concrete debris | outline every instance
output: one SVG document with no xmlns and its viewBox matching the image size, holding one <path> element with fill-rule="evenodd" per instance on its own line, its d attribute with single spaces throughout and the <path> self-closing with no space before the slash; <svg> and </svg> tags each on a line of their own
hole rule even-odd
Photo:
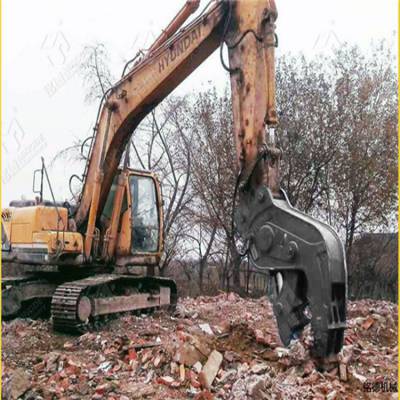
<svg viewBox="0 0 400 400">
<path fill-rule="evenodd" d="M 289 349 L 280 347 L 277 347 L 275 350 L 275 351 L 278 356 L 278 358 L 281 358 L 285 356 L 288 356 L 290 352 Z"/>
<path fill-rule="evenodd" d="M 202 331 L 210 335 L 214 335 L 214 333 L 211 328 L 209 324 L 207 323 L 205 324 L 200 324 L 199 327 Z"/>
<path fill-rule="evenodd" d="M 232 398 L 237 399 L 263 399 L 267 398 L 268 389 L 270 386 L 270 379 L 267 375 L 265 376 L 252 375 L 241 378 L 234 383 L 232 387 Z"/>
<path fill-rule="evenodd" d="M 254 364 L 251 368 L 251 372 L 255 374 L 262 374 L 268 371 L 271 368 L 267 365 L 269 364 L 261 363 L 256 363 L 258 364 Z"/>
<path fill-rule="evenodd" d="M 265 397 L 267 388 L 269 381 L 268 375 L 267 377 L 262 377 L 255 375 L 251 375 L 246 379 L 246 383 L 247 393 L 250 399 L 256 399 L 254 400 L 266 398 Z"/>
<path fill-rule="evenodd" d="M 333 390 L 333 391 L 329 393 L 326 397 L 326 400 L 333 400 L 338 399 L 338 392 L 335 390 Z"/>
<path fill-rule="evenodd" d="M 199 361 L 197 362 L 193 365 L 193 370 L 198 373 L 200 373 L 202 369 L 202 365 Z"/>
<path fill-rule="evenodd" d="M 341 380 L 345 382 L 347 381 L 347 368 L 346 364 L 342 363 L 339 366 L 339 375 Z"/>
<path fill-rule="evenodd" d="M 220 383 L 226 383 L 234 379 L 237 375 L 237 370 L 235 369 L 231 369 L 225 372 L 224 372 L 220 380 Z"/>
<path fill-rule="evenodd" d="M 153 394 L 156 392 L 155 388 L 149 385 L 141 384 L 134 384 L 127 387 L 127 390 L 128 396 L 125 396 L 126 400 L 131 399 L 143 399 L 147 398 L 151 399 Z M 122 399 L 124 395 L 120 396 L 120 400 Z"/>
<path fill-rule="evenodd" d="M 108 372 L 112 367 L 112 362 L 108 361 L 106 361 L 102 363 L 98 366 L 97 370 L 98 369 L 100 371 L 104 372 Z"/>
<path fill-rule="evenodd" d="M 307 359 L 308 358 L 307 351 L 304 345 L 300 340 L 295 340 L 297 341 L 292 341 L 292 342 L 289 349 L 284 349 L 285 351 L 289 351 L 284 355 L 289 355 L 292 361 L 292 364 L 296 363 L 299 364 L 303 364 Z M 282 350 L 280 350 L 280 351 L 282 355 Z M 278 351 L 278 348 L 275 350 Z"/>
<path fill-rule="evenodd" d="M 181 364 L 188 366 L 192 366 L 201 360 L 205 359 L 205 358 L 199 350 L 193 345 L 187 342 L 183 342 L 177 351 L 174 356 L 174 361 Z"/>
<path fill-rule="evenodd" d="M 217 374 L 223 359 L 222 354 L 216 350 L 213 350 L 210 355 L 201 372 L 199 375 L 200 381 L 203 386 L 204 387 L 209 389 L 211 386 Z"/>
<path fill-rule="evenodd" d="M 30 378 L 28 374 L 21 368 L 16 368 L 13 372 L 7 381 L 3 383 L 3 388 L 6 390 L 3 390 L 3 394 L 2 398 L 7 398 L 15 400 L 23 396 L 27 392 L 31 385 Z"/>
<path fill-rule="evenodd" d="M 285 348 L 280 341 L 271 306 L 267 299 L 244 299 L 234 293 L 221 294 L 216 297 L 181 298 L 174 316 L 160 310 L 150 315 L 124 315 L 112 321 L 98 332 L 75 336 L 53 333 L 50 321 L 16 320 L 2 323 L 2 399 L 35 399 L 39 400 L 68 399 L 74 400 L 105 399 L 109 400 L 148 399 L 164 400 L 171 399 L 221 400 L 260 399 L 327 399 L 333 400 L 367 398 L 367 388 L 381 387 L 390 389 L 374 393 L 368 398 L 385 399 L 396 398 L 397 380 L 397 305 L 383 301 L 364 300 L 348 303 L 348 328 L 345 333 L 343 349 L 339 355 L 325 364 L 325 370 L 319 370 L 323 365 L 309 355 L 312 342 L 311 330 L 307 327 L 302 336 Z"/>
<path fill-rule="evenodd" d="M 366 382 L 367 380 L 368 379 L 364 376 L 356 372 L 356 371 L 353 367 L 351 370 L 351 375 L 362 383 Z"/>
<path fill-rule="evenodd" d="M 179 368 L 180 374 L 180 376 L 179 377 L 181 382 L 184 382 L 185 380 L 185 367 L 182 363 Z"/>
</svg>

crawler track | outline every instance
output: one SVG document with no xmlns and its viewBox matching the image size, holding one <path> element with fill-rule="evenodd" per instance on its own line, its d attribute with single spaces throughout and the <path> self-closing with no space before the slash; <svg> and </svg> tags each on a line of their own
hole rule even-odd
<svg viewBox="0 0 400 400">
<path fill-rule="evenodd" d="M 18 318 L 29 318 L 36 319 L 41 317 L 45 318 L 49 316 L 50 307 L 49 306 L 53 290 L 55 289 L 56 285 L 49 282 L 44 279 L 34 277 L 27 274 L 27 276 L 7 277 L 2 277 L 2 319 L 7 320 Z"/>
<path fill-rule="evenodd" d="M 73 331 L 78 329 L 81 324 L 77 316 L 76 310 L 79 299 L 86 287 L 84 284 L 79 285 L 78 281 L 73 283 L 67 283 L 59 286 L 56 290 L 53 296 L 51 306 L 51 312 L 54 329 L 61 331 Z"/>
<path fill-rule="evenodd" d="M 168 287 L 170 291 L 169 306 L 174 306 L 176 302 L 176 286 L 172 280 L 153 277 L 138 277 L 109 274 L 107 275 L 100 275 L 62 284 L 56 290 L 52 298 L 51 311 L 54 330 L 69 332 L 82 332 L 98 328 L 98 323 L 110 316 L 116 315 L 122 312 L 150 308 L 158 308 L 158 304 L 149 302 L 148 307 L 143 302 L 135 304 L 135 298 L 143 299 L 145 296 L 154 301 L 163 287 Z"/>
</svg>

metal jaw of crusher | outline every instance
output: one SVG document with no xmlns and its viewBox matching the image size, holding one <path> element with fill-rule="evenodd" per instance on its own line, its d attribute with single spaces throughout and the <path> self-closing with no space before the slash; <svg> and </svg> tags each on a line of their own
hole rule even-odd
<svg viewBox="0 0 400 400">
<path fill-rule="evenodd" d="M 288 201 L 286 194 L 282 191 L 279 199 L 273 197 L 270 190 L 265 186 L 261 186 L 255 190 L 240 193 L 240 206 L 235 218 L 238 232 L 247 243 L 250 263 L 259 270 L 268 271 L 270 278 L 268 294 L 272 304 L 282 342 L 287 347 L 293 339 L 297 339 L 307 324 L 311 323 L 313 334 L 312 353 L 314 357 L 324 359 L 339 352 L 343 345 L 344 332 L 346 325 L 347 277 L 345 256 L 343 246 L 336 232 L 329 226 L 293 208 Z"/>
</svg>

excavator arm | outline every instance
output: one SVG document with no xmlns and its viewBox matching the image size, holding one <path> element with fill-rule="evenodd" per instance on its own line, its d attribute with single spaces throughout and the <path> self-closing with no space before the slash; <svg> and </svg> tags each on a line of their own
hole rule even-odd
<svg viewBox="0 0 400 400">
<path fill-rule="evenodd" d="M 280 186 L 280 169 L 281 151 L 274 144 L 274 127 L 277 122 L 275 106 L 274 48 L 276 44 L 274 29 L 277 13 L 274 1 L 261 0 L 252 2 L 240 1 L 230 3 L 223 36 L 228 48 L 230 73 L 237 158 L 240 172 L 237 182 L 239 202 L 235 217 L 237 230 L 246 243 L 250 261 L 256 269 L 268 271 L 271 277 L 269 292 L 282 341 L 286 345 L 299 336 L 305 326 L 310 322 L 314 333 L 314 356 L 323 358 L 339 352 L 343 344 L 346 316 L 347 276 L 345 256 L 342 244 L 337 234 L 331 227 L 308 216 L 293 208 Z"/>
<path fill-rule="evenodd" d="M 212 53 L 225 42 L 228 49 L 229 65 L 221 58 L 222 64 L 229 73 L 231 82 L 235 140 L 239 173 L 236 190 L 238 201 L 235 216 L 237 230 L 246 242 L 250 261 L 254 267 L 268 272 L 271 278 L 269 292 L 282 341 L 286 345 L 298 336 L 310 321 L 314 335 L 313 353 L 319 358 L 337 353 L 342 347 L 346 316 L 347 273 L 344 252 L 339 238 L 332 228 L 292 208 L 281 187 L 279 175 L 281 152 L 274 144 L 274 128 L 277 122 L 275 107 L 274 49 L 277 44 L 275 32 L 276 8 L 273 0 L 216 1 L 194 21 L 176 33 L 180 22 L 175 20 L 131 71 L 105 94 L 96 123 L 94 138 L 87 167 L 85 171 L 83 188 L 74 218 L 79 230 L 85 234 L 85 258 L 90 259 L 94 230 L 105 203 L 126 145 L 139 122 Z M 188 13 L 180 12 L 179 19 L 185 19 Z M 188 2 L 186 7 L 194 8 L 192 2 Z"/>
</svg>

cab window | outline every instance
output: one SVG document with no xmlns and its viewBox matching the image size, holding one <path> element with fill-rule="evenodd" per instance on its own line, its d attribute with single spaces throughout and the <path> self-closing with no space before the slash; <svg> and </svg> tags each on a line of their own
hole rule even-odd
<svg viewBox="0 0 400 400">
<path fill-rule="evenodd" d="M 118 176 L 117 175 L 114 179 L 107 198 L 104 208 L 103 207 L 102 217 L 108 219 L 106 220 L 110 220 L 112 215 L 114 204 L 115 195 L 117 187 Z M 128 206 L 127 199 L 125 191 L 124 190 L 124 194 L 121 209 L 121 215 L 127 210 Z"/>
<path fill-rule="evenodd" d="M 149 253 L 158 251 L 159 235 L 159 219 L 155 183 L 151 177 L 139 176 L 130 176 L 130 187 L 132 199 L 132 253 Z"/>
</svg>

